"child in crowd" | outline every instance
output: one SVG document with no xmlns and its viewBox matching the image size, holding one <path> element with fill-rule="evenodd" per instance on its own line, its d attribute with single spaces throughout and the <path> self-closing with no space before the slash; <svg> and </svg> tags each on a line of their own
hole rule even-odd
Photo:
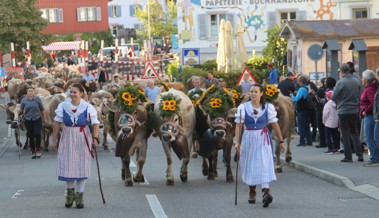
<svg viewBox="0 0 379 218">
<path fill-rule="evenodd" d="M 323 122 L 325 126 L 326 140 L 326 144 L 327 142 L 328 150 L 324 153 L 329 154 L 337 153 L 340 148 L 340 134 L 338 130 L 339 122 L 337 111 L 336 104 L 332 99 L 331 101 L 331 97 L 333 93 L 332 91 L 329 91 L 325 92 L 325 97 L 327 101 L 327 102 L 324 107 L 323 112 Z"/>
</svg>

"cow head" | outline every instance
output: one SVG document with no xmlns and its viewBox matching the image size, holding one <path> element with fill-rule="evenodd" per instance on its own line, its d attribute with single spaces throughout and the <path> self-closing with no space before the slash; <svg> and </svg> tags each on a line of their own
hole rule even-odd
<svg viewBox="0 0 379 218">
<path fill-rule="evenodd" d="M 24 116 L 19 114 L 20 106 L 19 104 L 16 105 L 12 103 L 8 103 L 6 109 L 7 115 L 7 119 L 6 123 L 9 124 L 11 124 L 11 128 L 14 129 L 20 128 L 23 130 L 25 130 L 24 121 Z"/>
</svg>

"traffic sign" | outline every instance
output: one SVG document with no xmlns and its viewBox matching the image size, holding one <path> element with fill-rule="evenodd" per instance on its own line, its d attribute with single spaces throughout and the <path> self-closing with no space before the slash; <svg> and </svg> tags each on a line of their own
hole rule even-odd
<svg viewBox="0 0 379 218">
<path fill-rule="evenodd" d="M 158 74 L 154 68 L 152 62 L 148 62 L 144 71 L 143 76 L 142 74 L 142 79 L 149 79 L 158 78 L 159 76 Z"/>
<path fill-rule="evenodd" d="M 237 86 L 241 85 L 241 83 L 243 80 L 243 76 L 244 74 L 248 74 L 250 78 L 249 80 L 253 81 L 253 83 L 256 83 L 256 79 L 255 78 L 252 74 L 247 67 L 245 67 L 240 75 L 239 79 L 237 83 Z"/>
</svg>

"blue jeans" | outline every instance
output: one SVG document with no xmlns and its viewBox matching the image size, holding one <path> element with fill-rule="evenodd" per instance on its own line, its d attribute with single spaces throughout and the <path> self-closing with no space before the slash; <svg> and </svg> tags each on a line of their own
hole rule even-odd
<svg viewBox="0 0 379 218">
<path fill-rule="evenodd" d="M 299 131 L 300 137 L 300 144 L 305 144 L 305 142 L 306 140 L 308 145 L 312 145 L 312 137 L 310 131 L 310 130 L 309 111 L 303 111 L 301 112 L 297 112 L 297 118 Z"/>
<path fill-rule="evenodd" d="M 373 146 L 375 146 L 371 151 L 371 148 L 367 141 L 365 142 L 368 144 L 370 151 L 371 158 L 370 156 L 370 162 L 379 162 L 379 123 L 374 123 L 373 121 L 374 125 L 374 142 Z M 365 121 L 366 123 L 366 120 Z"/>
</svg>

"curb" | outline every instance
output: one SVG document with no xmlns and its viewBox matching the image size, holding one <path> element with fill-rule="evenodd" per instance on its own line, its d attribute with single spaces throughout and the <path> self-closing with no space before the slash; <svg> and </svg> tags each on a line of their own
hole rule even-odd
<svg viewBox="0 0 379 218">
<path fill-rule="evenodd" d="M 339 186 L 345 187 L 350 189 L 364 194 L 374 199 L 379 200 L 379 188 L 375 186 L 368 184 L 357 186 L 348 178 L 334 173 L 316 168 L 293 160 L 291 162 L 287 163 L 285 162 L 285 158 L 281 158 L 281 159 L 286 165 L 290 167 L 311 175 Z"/>
</svg>

